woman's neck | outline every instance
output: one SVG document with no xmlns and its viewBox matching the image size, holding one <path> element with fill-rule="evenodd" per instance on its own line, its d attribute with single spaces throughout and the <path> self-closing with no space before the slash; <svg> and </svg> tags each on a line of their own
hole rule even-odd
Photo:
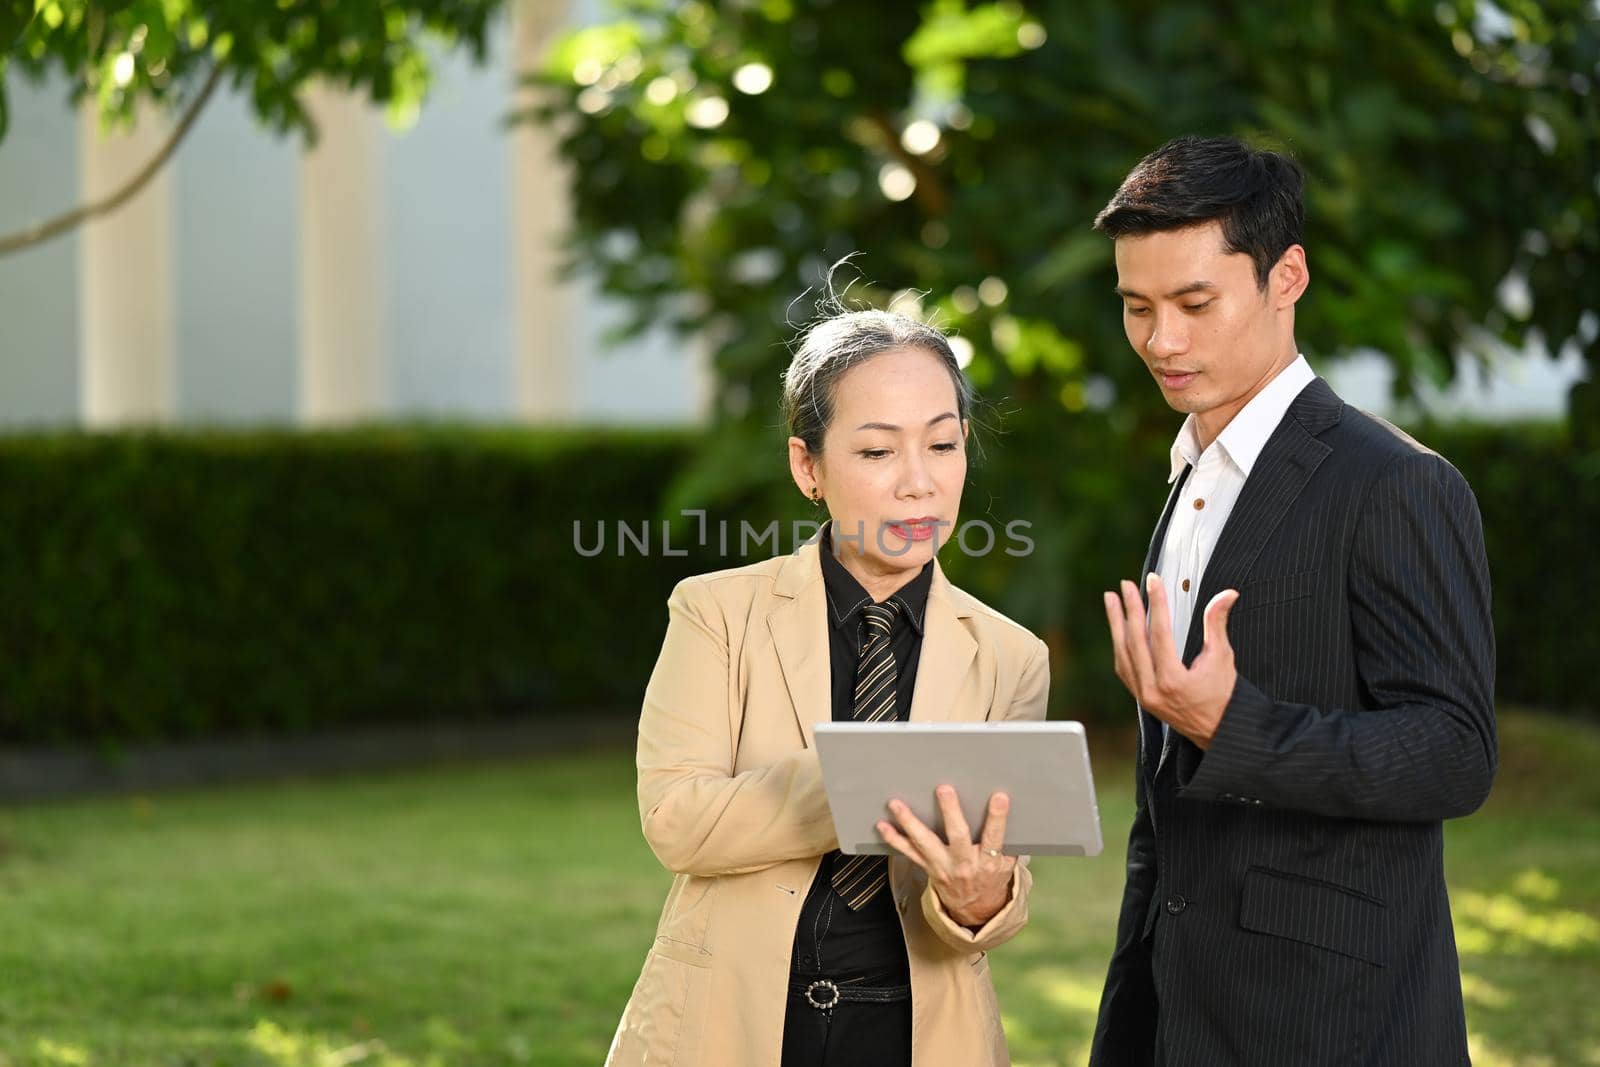
<svg viewBox="0 0 1600 1067">
<path fill-rule="evenodd" d="M 840 562 L 848 573 L 857 581 L 875 603 L 881 603 L 915 579 L 921 570 L 921 566 L 888 570 L 879 569 L 872 558 L 852 549 L 846 549 L 839 553 Z"/>
</svg>

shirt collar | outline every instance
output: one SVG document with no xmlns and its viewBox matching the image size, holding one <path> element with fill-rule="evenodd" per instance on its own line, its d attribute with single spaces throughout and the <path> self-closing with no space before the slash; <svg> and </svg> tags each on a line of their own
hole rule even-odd
<svg viewBox="0 0 1600 1067">
<path fill-rule="evenodd" d="M 1234 416 L 1214 442 L 1247 478 L 1256 460 L 1299 393 L 1315 379 L 1316 375 L 1303 355 L 1297 355 L 1296 359 L 1281 371 Z M 1198 465 L 1202 452 L 1199 446 L 1196 416 L 1191 413 L 1185 420 L 1171 446 L 1169 484 L 1177 480 L 1185 467 Z"/>
<path fill-rule="evenodd" d="M 830 524 L 824 533 L 819 548 L 823 576 L 830 610 L 829 621 L 833 627 L 841 627 L 854 618 L 862 607 L 874 602 L 871 597 L 843 565 L 834 552 Z M 930 559 L 911 581 L 887 598 L 897 602 L 903 614 L 918 635 L 922 634 L 928 595 L 931 587 L 933 563 Z"/>
</svg>

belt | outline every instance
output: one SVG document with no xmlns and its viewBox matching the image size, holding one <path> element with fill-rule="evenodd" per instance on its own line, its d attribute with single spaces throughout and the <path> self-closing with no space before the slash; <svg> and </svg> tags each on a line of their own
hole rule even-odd
<svg viewBox="0 0 1600 1067">
<path fill-rule="evenodd" d="M 789 986 L 789 994 L 803 997 L 807 1004 L 818 1010 L 827 1012 L 842 1002 L 869 1003 L 893 1003 L 908 1000 L 911 996 L 911 985 L 885 986 L 869 986 L 842 984 L 826 978 L 810 980 L 802 979 L 792 980 Z"/>
</svg>

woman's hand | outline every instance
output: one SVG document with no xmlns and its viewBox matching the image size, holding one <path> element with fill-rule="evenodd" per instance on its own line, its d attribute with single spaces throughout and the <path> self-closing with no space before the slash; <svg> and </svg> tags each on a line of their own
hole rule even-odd
<svg viewBox="0 0 1600 1067">
<path fill-rule="evenodd" d="M 980 842 L 973 843 L 954 788 L 943 784 L 935 791 L 949 844 L 918 819 L 902 801 L 890 800 L 889 808 L 899 826 L 883 821 L 877 823 L 878 832 L 890 846 L 924 870 L 949 915 L 958 923 L 971 928 L 982 927 L 1008 903 L 1017 858 L 1001 854 L 1010 797 L 1001 791 L 991 796 Z"/>
</svg>

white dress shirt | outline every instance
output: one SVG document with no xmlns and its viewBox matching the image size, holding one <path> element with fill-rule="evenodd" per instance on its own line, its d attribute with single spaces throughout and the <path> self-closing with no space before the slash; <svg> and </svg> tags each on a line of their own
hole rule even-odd
<svg viewBox="0 0 1600 1067">
<path fill-rule="evenodd" d="M 1199 447 L 1195 414 L 1188 415 L 1172 446 L 1169 485 L 1176 481 L 1186 465 L 1193 468 L 1174 507 L 1156 566 L 1168 596 L 1171 611 L 1174 641 L 1180 657 L 1184 652 L 1203 576 L 1218 539 L 1258 456 L 1300 392 L 1316 378 L 1304 356 L 1300 354 L 1243 407 L 1203 452 Z"/>
</svg>

